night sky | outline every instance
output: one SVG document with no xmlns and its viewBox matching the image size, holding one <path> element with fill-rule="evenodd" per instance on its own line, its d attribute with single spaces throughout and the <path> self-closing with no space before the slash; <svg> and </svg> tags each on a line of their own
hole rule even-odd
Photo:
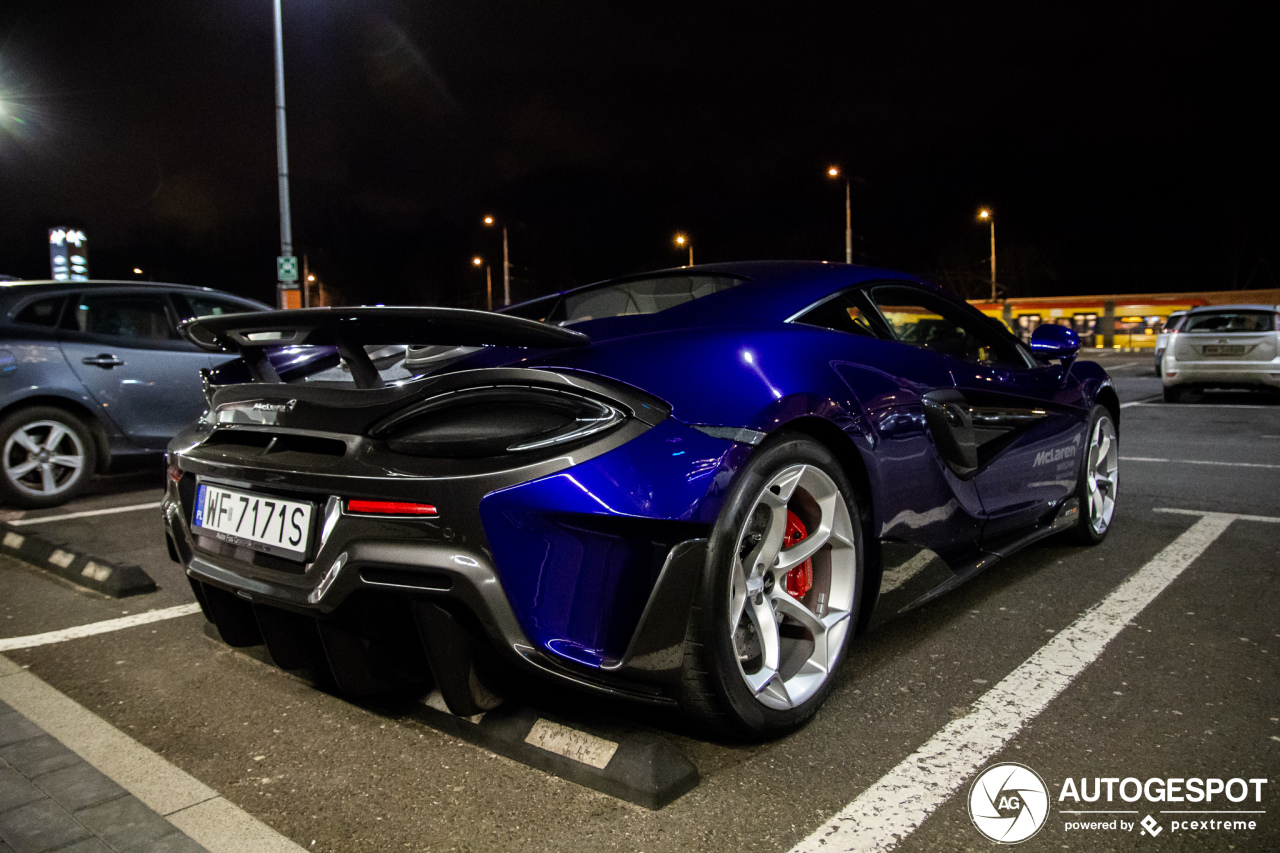
<svg viewBox="0 0 1280 853">
<path fill-rule="evenodd" d="M 995 211 L 1000 279 L 1010 295 L 1277 287 L 1280 226 L 1275 30 L 1259 4 L 970 2 L 902 3 L 437 2 L 284 0 L 285 62 L 295 250 L 345 303 L 478 305 L 485 283 L 470 258 L 485 255 L 501 283 L 501 237 L 480 223 L 489 212 L 509 223 L 515 297 L 524 298 L 603 278 L 684 263 L 672 235 L 688 233 L 698 262 L 767 258 L 844 259 L 844 185 L 825 176 L 832 163 L 852 173 L 855 261 L 906 269 L 978 296 L 986 289 L 988 229 L 974 215 L 984 205 Z M 278 241 L 271 0 L 176 0 L 160 3 L 0 2 L 0 274 L 48 277 L 47 228 L 66 224 L 87 230 L 94 277 L 132 278 L 135 265 L 154 279 L 204 284 L 271 301 Z"/>
</svg>

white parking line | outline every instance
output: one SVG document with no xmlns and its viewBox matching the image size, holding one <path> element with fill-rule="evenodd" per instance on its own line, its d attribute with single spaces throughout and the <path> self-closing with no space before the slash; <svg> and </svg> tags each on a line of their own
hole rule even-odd
<svg viewBox="0 0 1280 853">
<path fill-rule="evenodd" d="M 1240 410 L 1249 409 L 1266 409 L 1274 411 L 1280 410 L 1276 405 L 1237 404 L 1229 403 L 1212 404 L 1208 403 L 1182 403 L 1170 404 L 1160 403 L 1159 405 L 1168 407 L 1172 410 L 1191 409 L 1203 408 Z M 1143 406 L 1156 404 L 1148 400 L 1144 400 L 1123 404 L 1121 408 L 1139 405 Z M 1156 401 L 1162 398 L 1151 398 Z"/>
<path fill-rule="evenodd" d="M 1147 404 L 1154 401 L 1161 400 L 1163 396 L 1152 396 L 1154 397 L 1145 398 L 1141 400 L 1126 402 L 1121 404 L 1119 408 L 1123 409 L 1134 406 Z"/>
<path fill-rule="evenodd" d="M 1176 460 L 1161 458 L 1120 456 L 1121 461 L 1136 462 L 1167 463 L 1172 463 L 1180 465 L 1202 465 L 1215 466 L 1272 469 L 1280 469 L 1280 464 L 1275 464 L 1240 462 L 1211 461 L 1207 460 L 1190 460 L 1182 459 Z"/>
<path fill-rule="evenodd" d="M 22 637 L 0 639 L 0 652 L 34 647 L 67 641 L 193 614 L 201 611 L 198 603 L 191 603 L 142 613 L 56 631 Z"/>
<path fill-rule="evenodd" d="M 143 504 L 68 513 L 32 518 L 25 518 L 13 520 L 8 522 L 11 526 L 23 526 L 119 513 L 160 508 L 163 504 L 162 500 Z"/>
<path fill-rule="evenodd" d="M 1202 517 L 1091 610 L 1061 632 L 974 703 L 969 715 L 956 719 L 792 849 L 792 853 L 811 853 L 837 851 L 888 851 L 917 828 L 971 776 L 1037 715 L 1103 652 L 1108 643 L 1219 537 L 1232 522 L 1246 517 L 1223 513 L 1194 513 Z"/>
<path fill-rule="evenodd" d="M 304 849 L 221 796 L 212 789 L 131 738 L 29 672 L 0 655 L 0 699 L 62 743 L 212 853 L 237 853 L 248 850 L 265 853 L 297 853 Z"/>
</svg>

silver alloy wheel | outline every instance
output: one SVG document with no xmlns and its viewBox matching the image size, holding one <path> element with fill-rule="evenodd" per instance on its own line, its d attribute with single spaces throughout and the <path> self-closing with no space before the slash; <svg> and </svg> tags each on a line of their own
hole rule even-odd
<svg viewBox="0 0 1280 853">
<path fill-rule="evenodd" d="M 86 461 L 85 448 L 79 435 L 64 423 L 52 420 L 40 420 L 25 424 L 9 436 L 3 450 L 3 469 L 8 481 L 22 491 L 34 496 L 49 497 L 59 495 L 72 487 L 83 473 Z"/>
<path fill-rule="evenodd" d="M 1103 416 L 1096 421 L 1091 436 L 1085 474 L 1088 493 L 1088 512 L 1087 521 L 1096 536 L 1107 531 L 1114 512 L 1118 480 L 1118 445 L 1114 426 L 1110 418 Z"/>
<path fill-rule="evenodd" d="M 855 534 L 845 499 L 833 480 L 818 467 L 798 463 L 779 472 L 758 495 L 738 537 L 730 583 L 728 625 L 739 671 L 748 688 L 760 703 L 775 710 L 788 710 L 805 702 L 820 690 L 835 666 L 850 626 L 858 567 Z M 798 599 L 787 592 L 786 574 L 812 558 L 813 585 Z M 802 521 L 808 529 L 807 537 L 785 548 L 788 508 Z"/>
</svg>

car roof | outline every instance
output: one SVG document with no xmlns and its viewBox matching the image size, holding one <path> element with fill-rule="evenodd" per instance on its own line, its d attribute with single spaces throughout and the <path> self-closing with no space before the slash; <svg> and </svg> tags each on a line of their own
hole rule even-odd
<svg viewBox="0 0 1280 853">
<path fill-rule="evenodd" d="M 1272 304 L 1218 304 L 1220 305 L 1199 306 L 1193 307 L 1189 313 L 1194 313 L 1199 314 L 1226 311 L 1242 310 L 1265 311 L 1280 311 L 1280 306 Z"/>
<path fill-rule="evenodd" d="M 82 292 L 86 290 L 106 289 L 125 287 L 140 289 L 156 288 L 191 293 L 204 293 L 230 297 L 247 302 L 262 305 L 257 300 L 209 287 L 174 283 L 130 280 L 89 280 L 85 281 L 39 280 L 21 280 L 17 281 L 0 281 L 0 301 L 8 304 L 25 297 L 47 292 Z"/>
<path fill-rule="evenodd" d="M 563 297 L 595 288 L 642 280 L 697 275 L 741 278 L 741 284 L 659 312 L 673 320 L 688 312 L 697 313 L 706 325 L 725 325 L 782 322 L 836 292 L 863 284 L 887 280 L 920 282 L 919 278 L 897 271 L 873 267 L 821 261 L 788 261 L 776 260 L 715 263 L 666 269 L 611 279 L 568 290 L 554 295 Z"/>
</svg>

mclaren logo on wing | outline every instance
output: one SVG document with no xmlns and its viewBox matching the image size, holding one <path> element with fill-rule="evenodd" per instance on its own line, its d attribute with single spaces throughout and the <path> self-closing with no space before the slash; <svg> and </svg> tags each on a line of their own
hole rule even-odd
<svg viewBox="0 0 1280 853">
<path fill-rule="evenodd" d="M 284 402 L 237 402 L 219 406 L 216 412 L 215 422 L 221 424 L 240 424 L 275 425 L 279 414 L 293 412 L 298 402 L 295 398 Z"/>
<path fill-rule="evenodd" d="M 297 404 L 297 399 L 292 399 L 285 403 L 274 403 L 258 402 L 253 404 L 252 408 L 254 411 L 275 412 L 289 412 L 293 410 Z"/>
</svg>

